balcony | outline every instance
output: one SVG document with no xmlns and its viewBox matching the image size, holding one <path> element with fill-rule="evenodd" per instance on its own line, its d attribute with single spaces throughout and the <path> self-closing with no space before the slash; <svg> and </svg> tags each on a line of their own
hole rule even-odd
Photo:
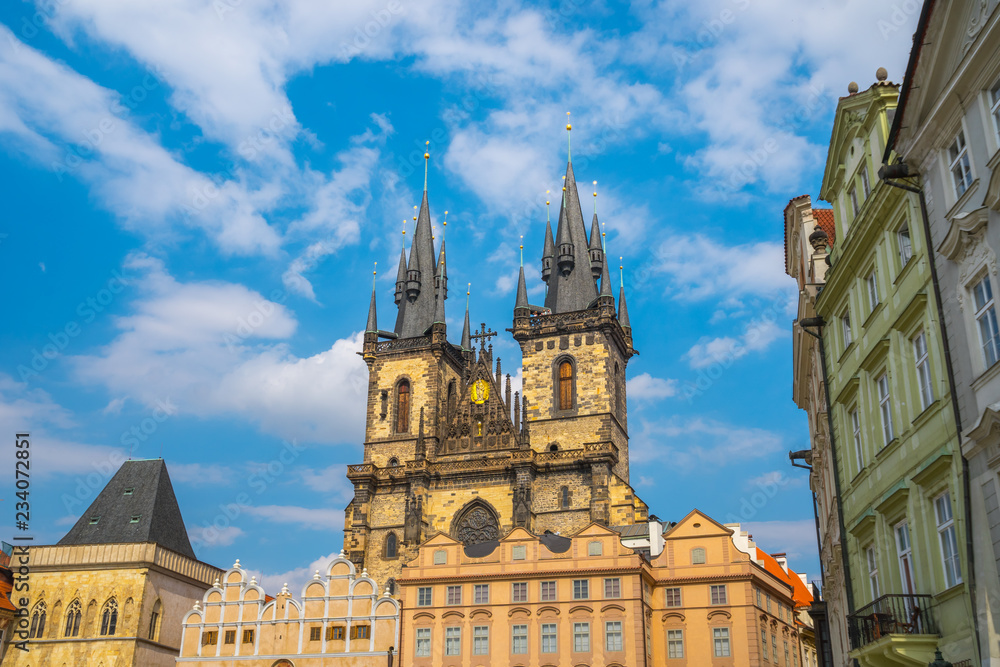
<svg viewBox="0 0 1000 667">
<path fill-rule="evenodd" d="M 848 617 L 852 657 L 858 658 L 893 655 L 901 664 L 926 665 L 931 660 L 940 635 L 938 626 L 933 611 L 934 601 L 931 595 L 886 594 Z"/>
</svg>

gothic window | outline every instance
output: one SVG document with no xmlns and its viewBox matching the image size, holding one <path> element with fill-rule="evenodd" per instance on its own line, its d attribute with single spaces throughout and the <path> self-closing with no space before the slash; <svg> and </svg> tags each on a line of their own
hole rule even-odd
<svg viewBox="0 0 1000 667">
<path fill-rule="evenodd" d="M 388 405 L 388 391 L 383 389 L 380 393 L 380 419 L 384 421 L 387 415 Z"/>
<path fill-rule="evenodd" d="M 66 616 L 65 637 L 75 637 L 79 636 L 80 627 L 82 615 L 82 607 L 79 600 L 74 600 L 67 608 Z"/>
<path fill-rule="evenodd" d="M 101 619 L 100 636 L 111 636 L 115 635 L 116 628 L 118 620 L 118 605 L 116 599 L 112 598 L 106 603 L 101 615 Z"/>
<path fill-rule="evenodd" d="M 409 381 L 403 380 L 398 384 L 397 391 L 396 420 L 396 432 L 401 433 L 406 433 L 409 429 L 411 393 Z"/>
<path fill-rule="evenodd" d="M 397 558 L 398 548 L 397 538 L 395 533 L 389 533 L 386 538 L 384 548 L 384 557 L 387 559 L 393 559 Z"/>
<path fill-rule="evenodd" d="M 161 603 L 158 599 L 153 608 L 150 619 L 148 634 L 148 638 L 155 641 L 157 637 L 158 623 L 161 613 Z"/>
<path fill-rule="evenodd" d="M 455 536 L 466 546 L 497 540 L 500 536 L 498 521 L 494 513 L 482 505 L 475 505 L 465 511 L 456 523 Z"/>
<path fill-rule="evenodd" d="M 393 457 L 389 459 L 388 464 L 389 467 L 398 467 L 399 465 L 399 460 L 397 457 Z"/>
<path fill-rule="evenodd" d="M 42 601 L 36 605 L 32 613 L 31 622 L 29 632 L 29 639 L 38 638 L 43 637 L 46 619 L 46 604 Z"/>
<path fill-rule="evenodd" d="M 560 490 L 560 503 L 562 509 L 568 509 L 570 505 L 570 491 L 568 486 L 563 486 Z"/>
<path fill-rule="evenodd" d="M 448 386 L 447 399 L 448 418 L 454 418 L 457 406 L 457 395 L 455 381 L 451 381 Z"/>
<path fill-rule="evenodd" d="M 573 393 L 574 373 L 573 364 L 568 360 L 564 360 L 559 364 L 558 379 L 558 398 L 559 410 L 569 410 L 574 407 L 573 400 Z"/>
<path fill-rule="evenodd" d="M 549 450 L 550 452 L 554 452 L 558 451 L 558 445 L 556 444 L 552 444 L 551 446 L 550 444 Z"/>
</svg>

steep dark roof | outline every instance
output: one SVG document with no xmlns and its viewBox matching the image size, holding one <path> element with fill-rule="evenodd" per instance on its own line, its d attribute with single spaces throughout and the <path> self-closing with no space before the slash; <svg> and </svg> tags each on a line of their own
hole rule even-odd
<svg viewBox="0 0 1000 667">
<path fill-rule="evenodd" d="M 152 542 L 194 559 L 194 554 L 164 461 L 160 459 L 132 460 L 125 462 L 74 526 L 58 544 L 67 545 L 129 543 Z M 96 516 L 96 523 L 91 523 Z"/>
<path fill-rule="evenodd" d="M 559 216 L 556 237 L 556 255 L 564 244 L 572 245 L 573 267 L 566 276 L 554 266 L 548 285 L 548 291 L 544 305 L 554 313 L 574 312 L 587 309 L 598 295 L 597 286 L 592 274 L 588 246 L 588 241 L 572 164 L 568 163 L 564 184 L 565 190 Z"/>
<path fill-rule="evenodd" d="M 411 338 L 423 336 L 427 330 L 434 322 L 439 310 L 435 280 L 439 275 L 440 268 L 435 262 L 434 242 L 432 234 L 428 197 L 425 189 L 421 202 L 409 256 L 408 271 L 420 271 L 420 291 L 413 302 L 408 302 L 405 298 L 399 305 L 399 312 L 395 332 L 401 338 Z M 445 259 L 442 251 L 441 260 Z M 445 267 L 444 276 L 448 275 Z"/>
</svg>

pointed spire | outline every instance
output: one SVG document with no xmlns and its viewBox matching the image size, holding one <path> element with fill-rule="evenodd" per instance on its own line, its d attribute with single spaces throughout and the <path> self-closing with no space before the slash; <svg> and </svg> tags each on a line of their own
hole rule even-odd
<svg viewBox="0 0 1000 667">
<path fill-rule="evenodd" d="M 408 302 L 401 311 L 401 320 L 397 325 L 397 333 L 400 338 L 411 338 L 423 336 L 429 327 L 434 323 L 438 306 L 436 302 L 439 290 L 434 288 L 442 276 L 435 258 L 428 199 L 428 193 L 424 191 L 418 213 L 414 216 L 416 224 L 411 243 L 407 276 L 407 287 L 406 294 Z"/>
<path fill-rule="evenodd" d="M 524 270 L 522 265 L 519 270 L 519 274 L 516 299 L 515 310 L 524 309 L 528 309 L 529 307 Z"/>
<path fill-rule="evenodd" d="M 630 335 L 631 330 L 627 308 L 624 289 L 623 270 L 623 264 L 620 257 L 620 263 L 621 279 L 618 306 L 618 318 L 620 326 Z"/>
<path fill-rule="evenodd" d="M 378 331 L 377 322 L 376 295 L 376 287 L 377 261 L 373 270 L 373 282 L 368 319 L 366 327 L 366 333 Z"/>
<path fill-rule="evenodd" d="M 607 262 L 601 262 L 601 281 L 599 297 L 609 297 L 613 298 L 613 294 L 608 269 Z"/>
<path fill-rule="evenodd" d="M 542 261 L 542 280 L 547 283 L 550 279 L 554 261 L 555 261 L 555 248 L 550 217 L 550 201 L 546 199 L 546 212 L 547 216 Z M 549 191 L 545 191 L 548 197 Z"/>
<path fill-rule="evenodd" d="M 471 332 L 469 310 L 469 297 L 471 289 L 471 283 L 469 283 L 467 287 L 467 299 L 464 323 L 462 337 L 461 347 L 466 351 L 472 351 L 471 342 Z"/>
<path fill-rule="evenodd" d="M 446 324 L 445 315 L 445 308 L 444 304 L 445 298 L 445 291 L 444 287 L 445 275 L 445 267 L 442 252 L 442 260 L 439 266 L 439 271 L 438 278 L 443 288 L 436 290 L 435 301 L 435 308 L 433 324 Z"/>
<path fill-rule="evenodd" d="M 591 266 L 587 235 L 584 222 L 572 163 L 568 163 L 564 184 L 564 197 L 559 216 L 556 236 L 557 270 L 550 278 L 545 304 L 554 313 L 572 312 L 587 309 L 597 296 L 598 292 L 595 277 L 590 270 Z"/>
<path fill-rule="evenodd" d="M 405 246 L 401 251 L 395 286 L 395 303 L 399 306 L 403 299 L 405 294 L 407 272 Z"/>
</svg>

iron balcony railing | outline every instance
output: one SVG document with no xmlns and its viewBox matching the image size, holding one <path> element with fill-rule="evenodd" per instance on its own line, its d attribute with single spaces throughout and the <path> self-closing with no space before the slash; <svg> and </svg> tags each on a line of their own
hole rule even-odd
<svg viewBox="0 0 1000 667">
<path fill-rule="evenodd" d="M 852 649 L 857 649 L 874 642 L 886 636 L 896 634 L 906 634 L 935 635 L 940 633 L 932 611 L 933 599 L 930 595 L 886 594 L 848 617 L 850 638 Z"/>
</svg>

